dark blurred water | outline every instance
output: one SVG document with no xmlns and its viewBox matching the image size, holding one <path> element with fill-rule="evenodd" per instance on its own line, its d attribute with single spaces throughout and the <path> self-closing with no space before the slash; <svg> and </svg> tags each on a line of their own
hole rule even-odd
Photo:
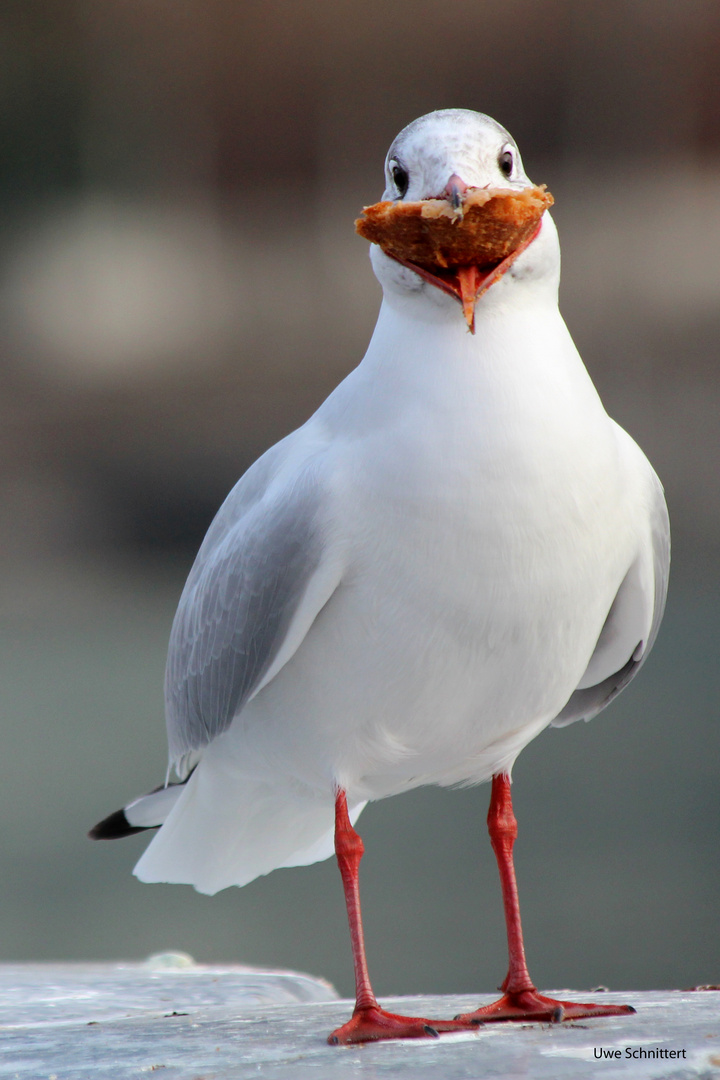
<svg viewBox="0 0 720 1080">
<path fill-rule="evenodd" d="M 162 781 L 166 764 L 161 695 L 166 636 L 184 571 L 98 565 L 48 567 L 18 576 L 5 586 L 0 688 L 4 733 L 0 775 L 0 959 L 134 959 L 167 948 L 186 950 L 200 961 L 237 961 L 295 967 L 328 977 L 347 995 L 353 985 L 340 882 L 333 862 L 278 873 L 208 899 L 183 886 L 140 885 L 130 871 L 146 842 L 141 836 L 108 845 L 85 841 L 86 828 L 115 807 Z M 514 797 L 520 829 L 516 855 L 531 972 L 540 986 L 663 988 L 718 981 L 720 969 L 720 910 L 718 766 L 720 743 L 717 643 L 720 638 L 720 584 L 713 559 L 684 570 L 683 541 L 662 634 L 642 674 L 611 708 L 591 723 L 544 733 L 522 753 L 514 772 Z M 497 877 L 484 825 L 489 788 L 469 790 L 424 789 L 368 807 L 359 823 L 366 845 L 362 884 L 370 964 L 379 993 L 489 991 L 504 975 L 505 951 Z"/>
</svg>

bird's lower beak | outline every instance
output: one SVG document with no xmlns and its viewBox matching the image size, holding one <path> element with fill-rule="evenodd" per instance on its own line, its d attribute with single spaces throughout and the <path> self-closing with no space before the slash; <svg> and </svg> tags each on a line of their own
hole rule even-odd
<svg viewBox="0 0 720 1080">
<path fill-rule="evenodd" d="M 424 279 L 460 301 L 465 319 L 471 333 L 475 332 L 475 308 L 477 300 L 494 284 L 503 276 L 518 256 L 529 246 L 539 233 L 541 226 L 540 221 L 532 234 L 527 238 L 513 251 L 495 265 L 482 267 L 475 265 L 460 266 L 447 268 L 435 267 L 432 270 L 394 255 L 390 256 L 411 269 Z"/>
<path fill-rule="evenodd" d="M 456 278 L 459 294 L 463 309 L 463 313 L 471 333 L 474 333 L 475 303 L 481 292 L 485 277 L 477 266 L 457 267 Z"/>
</svg>

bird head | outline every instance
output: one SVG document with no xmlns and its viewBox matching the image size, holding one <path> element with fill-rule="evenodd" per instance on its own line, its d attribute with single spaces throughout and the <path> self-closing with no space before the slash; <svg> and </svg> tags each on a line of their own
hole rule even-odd
<svg viewBox="0 0 720 1080">
<path fill-rule="evenodd" d="M 467 221 L 469 229 L 471 204 L 482 195 L 500 190 L 511 195 L 539 191 L 548 206 L 553 199 L 532 185 L 524 169 L 518 147 L 508 132 L 490 117 L 467 110 L 450 109 L 427 114 L 404 128 L 392 143 L 385 162 L 386 187 L 379 207 L 395 207 L 398 230 L 407 226 L 408 218 L 404 211 L 420 213 L 429 239 L 436 226 L 460 239 Z M 449 250 L 430 245 L 426 256 L 415 244 L 407 258 L 402 243 L 386 243 L 371 236 L 365 219 L 358 219 L 358 232 L 375 241 L 371 249 L 372 267 L 385 290 L 425 295 L 438 302 L 437 293 L 460 301 L 469 328 L 473 332 L 476 302 L 505 276 L 516 282 L 553 278 L 556 286 L 559 273 L 559 248 L 553 223 L 541 204 L 525 229 L 507 233 L 507 243 L 502 251 L 477 250 L 477 256 L 465 254 L 454 265 L 451 238 Z M 428 214 L 439 206 L 440 217 L 430 220 Z M 390 220 L 390 231 L 397 226 Z M 486 214 L 492 213 L 488 202 Z"/>
</svg>

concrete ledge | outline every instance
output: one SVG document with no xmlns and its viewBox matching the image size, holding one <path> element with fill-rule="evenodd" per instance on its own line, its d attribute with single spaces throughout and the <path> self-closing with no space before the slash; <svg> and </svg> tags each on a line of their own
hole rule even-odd
<svg viewBox="0 0 720 1080">
<path fill-rule="evenodd" d="M 572 1080 L 588 1077 L 636 1080 L 683 1080 L 720 1078 L 720 993 L 711 991 L 600 994 L 600 999 L 634 1004 L 637 1015 L 554 1025 L 489 1025 L 473 1033 L 446 1035 L 437 1040 L 393 1042 L 346 1048 L 328 1047 L 325 1036 L 350 1015 L 351 1003 L 340 1001 L 329 983 L 297 973 L 238 967 L 207 967 L 167 955 L 146 964 L 48 965 L 0 965 L 0 1076 L 19 1080 L 127 1080 L 156 1072 L 165 1080 L 242 1080 L 247 1077 L 287 1080 L 310 1076 L 318 1080 L 358 1077 L 439 1080 L 490 1077 Z M 392 1010 L 448 1017 L 491 1000 L 491 995 L 389 999 Z M 561 990 L 559 996 L 587 1000 L 587 991 Z"/>
</svg>

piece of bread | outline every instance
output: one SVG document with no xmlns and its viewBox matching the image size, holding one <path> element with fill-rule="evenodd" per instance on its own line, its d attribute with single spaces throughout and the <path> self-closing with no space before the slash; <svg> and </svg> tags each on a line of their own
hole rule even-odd
<svg viewBox="0 0 720 1080">
<path fill-rule="evenodd" d="M 417 202 L 385 201 L 364 208 L 363 216 L 355 221 L 357 233 L 380 246 L 385 253 L 428 269 L 475 265 L 481 267 L 494 266 L 514 251 L 534 232 L 545 209 L 553 204 L 553 198 L 544 186 L 519 190 L 496 188 L 469 188 L 456 210 L 448 199 L 431 199 Z"/>
</svg>

